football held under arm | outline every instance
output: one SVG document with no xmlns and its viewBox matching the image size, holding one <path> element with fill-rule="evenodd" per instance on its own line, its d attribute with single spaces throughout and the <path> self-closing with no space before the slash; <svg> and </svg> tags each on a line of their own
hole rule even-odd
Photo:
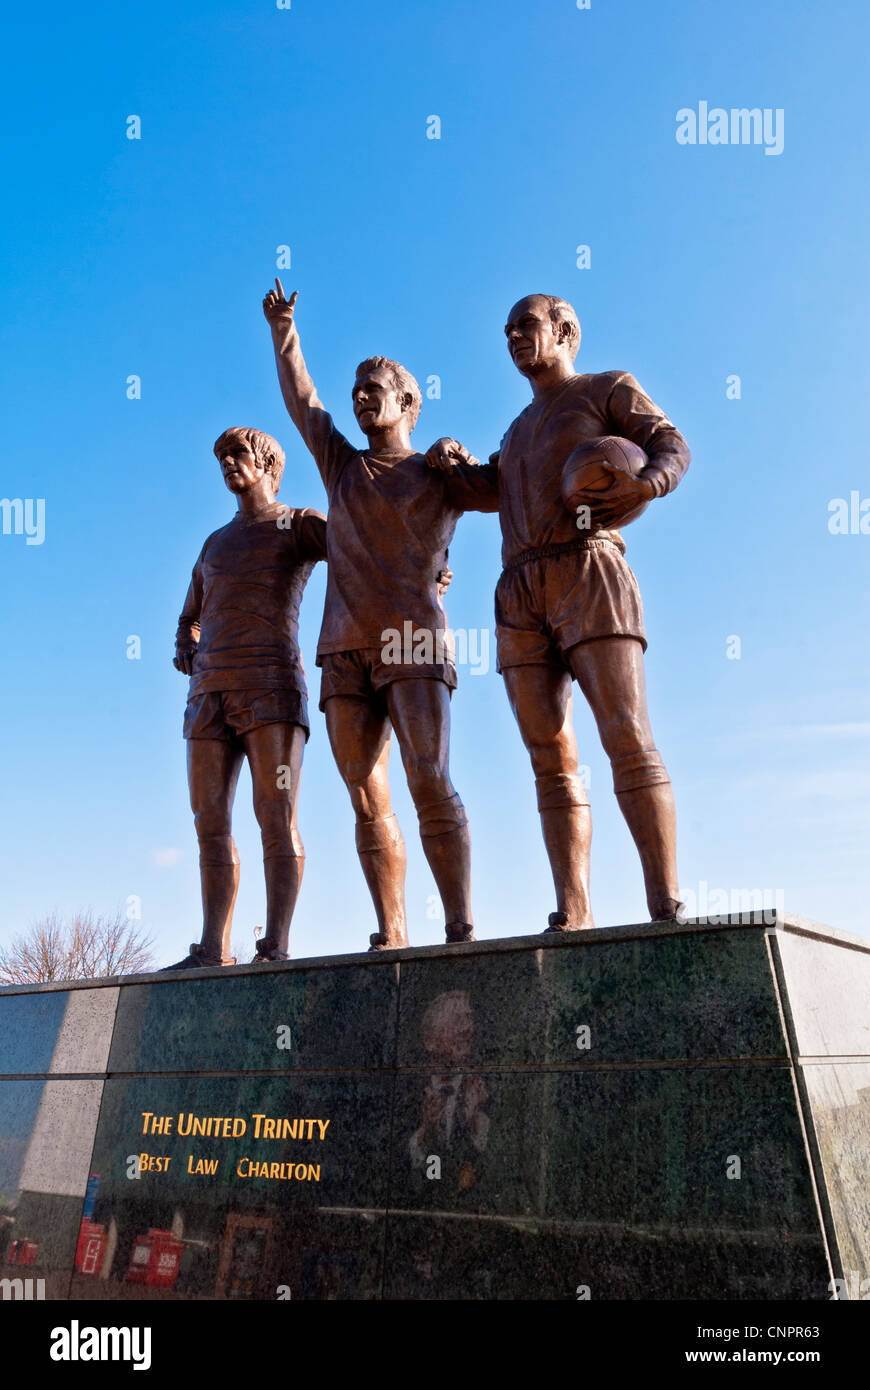
<svg viewBox="0 0 870 1390">
<path fill-rule="evenodd" d="M 660 497 L 671 491 L 678 485 L 688 468 L 691 456 L 685 440 L 661 409 L 648 397 L 634 377 L 628 373 L 617 373 L 607 401 L 607 411 L 612 424 L 612 434 L 627 438 L 642 448 L 648 455 L 649 463 L 639 476 L 653 488 L 656 497 Z"/>
</svg>

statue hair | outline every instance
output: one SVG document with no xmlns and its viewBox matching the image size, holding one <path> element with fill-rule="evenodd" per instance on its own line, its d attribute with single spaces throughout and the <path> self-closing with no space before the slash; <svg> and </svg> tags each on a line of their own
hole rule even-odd
<svg viewBox="0 0 870 1390">
<path fill-rule="evenodd" d="M 410 395 L 411 401 L 407 412 L 410 419 L 410 426 L 412 431 L 418 421 L 422 403 L 422 394 L 416 379 L 401 364 L 382 356 L 373 356 L 360 363 L 356 372 L 357 377 L 366 372 L 384 368 L 390 372 L 394 387 L 400 395 Z"/>
<path fill-rule="evenodd" d="M 574 356 L 579 349 L 581 338 L 581 330 L 579 320 L 575 310 L 569 303 L 560 297 L 548 295 L 541 295 L 548 307 L 549 316 L 554 329 L 562 323 L 568 323 L 571 331 L 570 337 L 575 350 Z"/>
<path fill-rule="evenodd" d="M 285 454 L 279 443 L 271 436 L 264 432 L 249 427 L 230 427 L 223 432 L 214 444 L 214 455 L 219 458 L 222 450 L 228 443 L 243 442 L 248 445 L 251 451 L 272 478 L 275 496 L 277 495 L 285 465 Z"/>
</svg>

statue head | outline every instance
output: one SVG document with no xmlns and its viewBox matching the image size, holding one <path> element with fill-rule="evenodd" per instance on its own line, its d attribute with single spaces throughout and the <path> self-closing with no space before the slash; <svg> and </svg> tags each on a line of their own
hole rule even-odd
<svg viewBox="0 0 870 1390">
<path fill-rule="evenodd" d="M 413 430 L 419 417 L 422 401 L 421 391 L 415 378 L 399 363 L 381 356 L 375 356 L 365 360 L 358 366 L 352 394 L 354 412 L 361 429 L 367 436 L 396 424 L 406 414 L 409 432 Z"/>
<path fill-rule="evenodd" d="M 259 481 L 264 475 L 268 475 L 274 496 L 278 493 L 285 462 L 284 451 L 275 439 L 266 433 L 248 427 L 231 427 L 223 432 L 214 445 L 214 453 L 221 465 L 225 483 L 231 492 L 238 494 L 245 491 Z"/>
<path fill-rule="evenodd" d="M 580 346 L 581 332 L 579 321 L 573 307 L 566 301 L 556 296 L 533 294 L 518 301 L 510 311 L 505 329 L 509 352 L 516 367 L 524 376 L 531 377 L 556 365 L 560 360 L 571 369 Z"/>
</svg>

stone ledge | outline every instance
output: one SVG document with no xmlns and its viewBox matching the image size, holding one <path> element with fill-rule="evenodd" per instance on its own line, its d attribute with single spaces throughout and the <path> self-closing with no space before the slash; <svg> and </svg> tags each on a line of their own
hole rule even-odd
<svg viewBox="0 0 870 1390">
<path fill-rule="evenodd" d="M 143 974 L 101 977 L 90 979 L 0 986 L 0 999 L 5 995 L 113 987 L 120 985 L 230 977 L 253 974 L 269 975 L 299 969 L 313 970 L 348 966 L 393 964 L 418 959 L 472 956 L 533 949 L 551 950 L 580 948 L 607 942 L 728 930 L 750 930 L 765 927 L 770 933 L 783 932 L 813 937 L 836 945 L 870 954 L 870 939 L 845 933 L 801 916 L 777 913 L 773 909 L 677 922 L 645 922 L 594 929 L 575 933 L 542 933 L 524 936 L 486 938 L 470 943 L 415 946 L 395 950 L 301 957 L 282 962 L 204 968 L 194 971 L 156 971 Z"/>
</svg>

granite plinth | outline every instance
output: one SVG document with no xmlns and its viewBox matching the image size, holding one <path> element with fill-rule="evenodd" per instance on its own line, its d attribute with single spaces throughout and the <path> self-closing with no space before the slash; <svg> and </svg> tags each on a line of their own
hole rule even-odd
<svg viewBox="0 0 870 1390">
<path fill-rule="evenodd" d="M 851 1296 L 870 1275 L 870 943 L 796 918 L 750 913 L 713 922 L 627 926 L 562 937 L 533 937 L 219 970 L 0 990 L 0 1278 L 43 1278 L 47 1297 L 83 1299 L 826 1299 Z"/>
</svg>

